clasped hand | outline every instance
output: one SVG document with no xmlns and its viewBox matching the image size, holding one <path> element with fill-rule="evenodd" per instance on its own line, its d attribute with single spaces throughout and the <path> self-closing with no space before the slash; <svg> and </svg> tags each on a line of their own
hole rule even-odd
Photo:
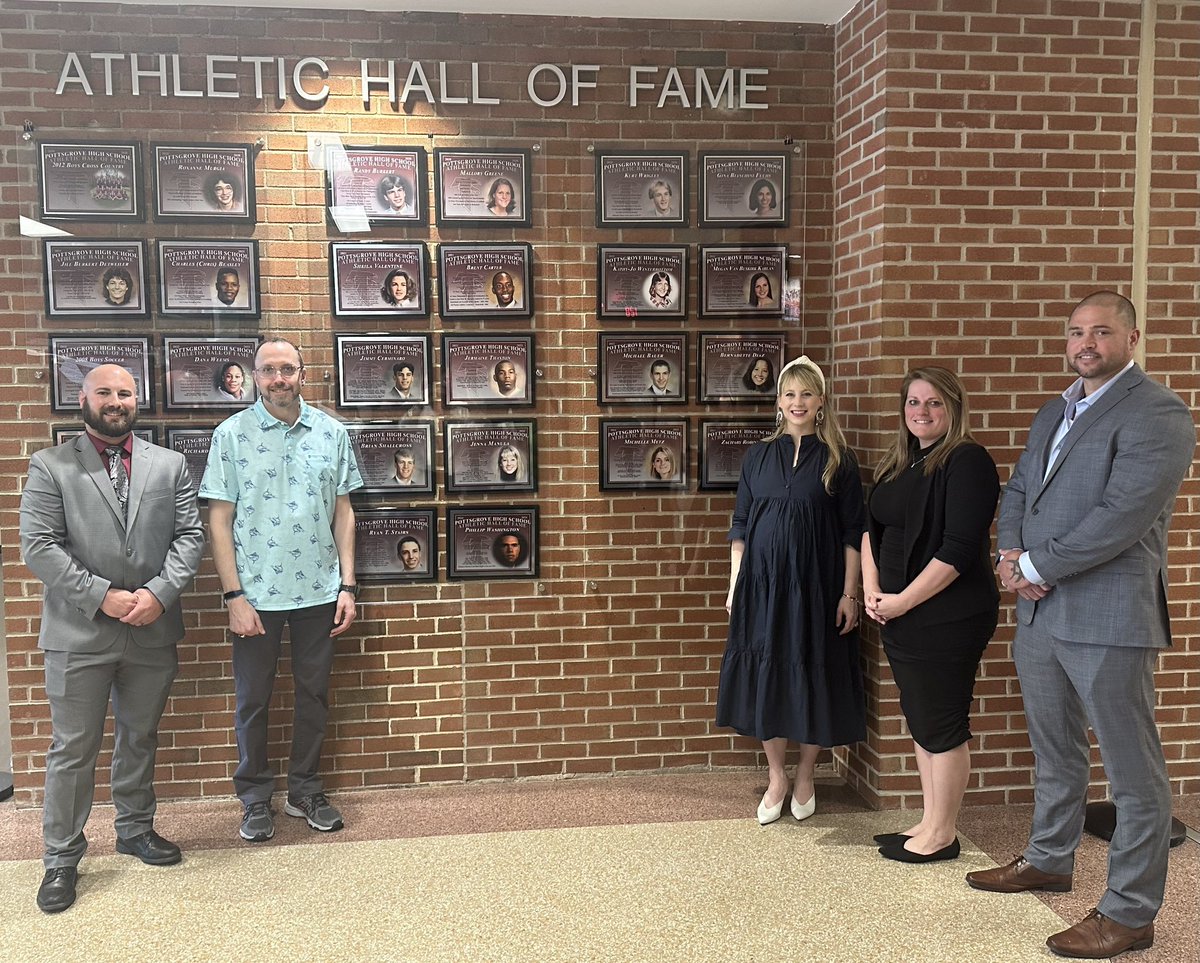
<svg viewBox="0 0 1200 963">
<path fill-rule="evenodd" d="M 108 589 L 100 607 L 105 614 L 126 624 L 137 626 L 151 625 L 163 613 L 164 608 L 151 591 L 145 588 L 140 588 L 133 592 L 117 589 Z"/>
<path fill-rule="evenodd" d="M 887 593 L 877 590 L 866 590 L 864 604 L 868 616 L 878 623 L 883 625 L 890 619 L 904 615 L 909 611 L 909 607 L 902 599 L 899 593 Z"/>
<path fill-rule="evenodd" d="M 1022 549 L 1010 549 L 1003 552 L 997 568 L 1001 584 L 1007 590 L 1016 592 L 1020 597 L 1030 601 L 1036 601 L 1046 596 L 1050 590 L 1050 586 L 1041 586 L 1029 581 L 1025 576 L 1020 566 L 1020 558 L 1024 553 Z"/>
</svg>

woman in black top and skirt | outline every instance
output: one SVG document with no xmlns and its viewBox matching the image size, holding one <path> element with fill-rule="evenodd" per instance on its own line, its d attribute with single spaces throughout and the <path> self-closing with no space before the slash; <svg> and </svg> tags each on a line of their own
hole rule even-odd
<svg viewBox="0 0 1200 963">
<path fill-rule="evenodd" d="M 952 859 L 960 855 L 955 823 L 970 775 L 969 716 L 976 673 L 983 653 L 997 625 L 999 599 L 989 555 L 989 532 L 999 495 L 998 472 L 990 455 L 969 436 L 966 393 L 958 377 L 943 367 L 929 366 L 910 370 L 901 387 L 901 424 L 892 448 L 874 474 L 876 483 L 868 502 L 868 530 L 863 540 L 863 579 L 866 613 L 881 625 L 884 648 L 900 693 L 901 706 L 914 742 L 924 804 L 922 819 L 905 833 L 876 835 L 884 857 L 912 864 Z"/>
<path fill-rule="evenodd" d="M 772 437 L 749 448 L 743 461 L 731 531 L 731 574 L 726 606 L 731 618 L 720 677 L 715 721 L 763 742 L 769 769 L 769 784 L 756 813 L 762 826 L 779 819 L 789 792 L 784 758 L 789 738 L 800 744 L 800 756 L 789 808 L 796 819 L 805 820 L 815 811 L 814 766 L 821 748 L 857 742 L 865 737 L 865 709 L 857 638 L 859 553 L 863 521 L 863 496 L 857 463 L 838 426 L 821 370 L 804 356 L 784 367 L 778 378 L 778 427 Z"/>
</svg>

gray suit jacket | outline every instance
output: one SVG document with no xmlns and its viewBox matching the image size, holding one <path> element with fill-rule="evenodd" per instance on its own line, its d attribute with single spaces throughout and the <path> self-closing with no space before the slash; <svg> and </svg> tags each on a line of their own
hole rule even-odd
<svg viewBox="0 0 1200 963">
<path fill-rule="evenodd" d="M 1066 641 L 1121 646 L 1162 647 L 1170 645 L 1167 593 L 1166 535 L 1177 492 L 1192 463 L 1197 433 L 1187 406 L 1177 395 L 1150 379 L 1135 365 L 1108 388 L 1100 400 L 1077 418 L 1048 477 L 1043 483 L 1049 448 L 1064 414 L 1065 402 L 1060 396 L 1043 405 L 1033 421 L 1026 447 L 1006 487 L 998 516 L 998 549 L 1023 548 L 1052 590 L 1039 602 L 1017 599 L 1018 622 L 1028 625 L 1036 618 L 1039 630 Z"/>
<path fill-rule="evenodd" d="M 203 550 L 204 537 L 193 487 L 182 455 L 134 437 L 133 443 L 127 520 L 123 520 L 105 465 L 85 433 L 72 442 L 39 451 L 32 456 L 20 508 L 21 546 L 26 565 L 45 584 L 39 646 L 52 651 L 101 651 L 123 633 L 131 631 L 136 642 L 147 647 L 175 644 L 185 634 L 179 597 L 197 572 Z M 142 587 L 149 589 L 164 607 L 164 613 L 149 626 L 131 627 L 102 613 L 99 608 L 109 587 L 132 591 Z"/>
</svg>

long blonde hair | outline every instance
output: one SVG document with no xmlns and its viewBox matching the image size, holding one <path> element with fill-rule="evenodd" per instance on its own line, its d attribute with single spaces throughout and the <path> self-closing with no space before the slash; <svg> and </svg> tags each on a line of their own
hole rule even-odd
<svg viewBox="0 0 1200 963">
<path fill-rule="evenodd" d="M 794 386 L 812 392 L 824 401 L 822 409 L 824 417 L 816 426 L 816 436 L 828 448 L 828 458 L 822 474 L 822 483 L 827 493 L 833 494 L 833 482 L 849 449 L 846 439 L 838 424 L 831 397 L 827 391 L 823 375 L 815 364 L 803 357 L 800 363 L 794 363 L 784 368 L 779 377 L 777 387 L 777 400 L 788 387 Z M 787 432 L 786 421 L 780 418 L 778 425 L 766 441 L 775 441 Z"/>
<path fill-rule="evenodd" d="M 960 445 L 973 441 L 969 428 L 969 412 L 965 388 L 957 375 L 942 366 L 930 365 L 910 370 L 902 382 L 899 393 L 900 415 L 898 430 L 885 456 L 874 472 L 874 481 L 889 480 L 896 477 L 910 466 L 911 446 L 914 437 L 907 427 L 904 414 L 909 389 L 914 381 L 925 381 L 937 392 L 944 404 L 948 422 L 948 429 L 942 441 L 924 460 L 923 473 L 928 476 L 945 464 L 953 450 Z"/>
</svg>

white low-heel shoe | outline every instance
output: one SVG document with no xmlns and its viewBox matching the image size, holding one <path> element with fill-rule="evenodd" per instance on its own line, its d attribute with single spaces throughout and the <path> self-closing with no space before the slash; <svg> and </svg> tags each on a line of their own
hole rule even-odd
<svg viewBox="0 0 1200 963">
<path fill-rule="evenodd" d="M 766 806 L 766 796 L 765 794 L 759 805 L 757 811 L 758 822 L 764 826 L 774 822 L 781 818 L 784 801 L 782 798 L 779 803 L 772 807 Z"/>
<path fill-rule="evenodd" d="M 816 807 L 815 792 L 805 804 L 798 803 L 794 794 L 791 797 L 790 809 L 793 816 L 797 821 L 802 821 L 810 817 L 815 813 Z"/>
</svg>

